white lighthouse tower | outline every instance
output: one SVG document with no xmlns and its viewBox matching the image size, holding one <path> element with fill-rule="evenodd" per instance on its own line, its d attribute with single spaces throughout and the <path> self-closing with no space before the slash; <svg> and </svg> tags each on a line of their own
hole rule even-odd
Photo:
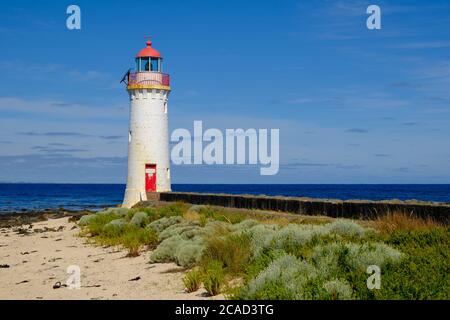
<svg viewBox="0 0 450 320">
<path fill-rule="evenodd" d="M 152 42 L 148 39 L 146 48 L 142 49 L 136 56 L 136 72 L 128 72 L 127 90 L 130 98 L 130 110 L 128 154 L 128 175 L 123 207 L 131 207 L 139 201 L 147 200 L 147 196 L 153 193 L 171 190 L 169 159 L 168 112 L 168 97 L 170 92 L 169 75 L 162 73 L 162 55 L 151 46 Z"/>
</svg>

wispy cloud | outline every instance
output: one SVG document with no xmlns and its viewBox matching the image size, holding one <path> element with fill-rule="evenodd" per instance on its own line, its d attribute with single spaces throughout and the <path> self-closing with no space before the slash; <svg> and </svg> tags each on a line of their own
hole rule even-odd
<svg viewBox="0 0 450 320">
<path fill-rule="evenodd" d="M 77 132 L 66 132 L 62 131 L 58 132 L 44 132 L 28 131 L 26 132 L 19 132 L 17 133 L 21 135 L 34 136 L 38 136 L 59 137 L 94 137 L 106 140 L 117 140 L 122 139 L 126 136 L 122 135 L 96 135 Z M 56 143 L 56 145 L 63 145 L 65 144 L 60 144 Z"/>
<path fill-rule="evenodd" d="M 92 137 L 92 135 L 84 134 L 85 133 L 71 132 L 38 132 L 30 131 L 28 132 L 20 132 L 18 133 L 22 135 L 33 136 L 39 136 L 64 137 Z"/>
<path fill-rule="evenodd" d="M 124 139 L 125 137 L 125 135 L 111 135 L 107 136 L 97 136 L 100 138 L 107 140 L 115 140 Z"/>
<path fill-rule="evenodd" d="M 88 149 L 78 148 L 57 148 L 50 146 L 33 146 L 32 149 L 42 152 L 49 153 L 71 153 L 84 152 L 89 151 Z"/>
<path fill-rule="evenodd" d="M 94 70 L 81 71 L 77 70 L 70 70 L 72 71 L 68 71 L 68 75 L 72 78 L 78 81 L 89 82 L 89 81 L 110 79 L 111 77 L 112 76 L 106 73 Z"/>
<path fill-rule="evenodd" d="M 43 154 L 35 154 L 0 156 L 0 180 L 4 181 L 19 182 L 60 182 L 65 183 L 69 182 L 79 183 L 96 181 L 98 183 L 114 183 L 123 182 L 126 174 L 126 157 L 79 157 L 68 154 L 52 153 L 45 153 Z"/>
<path fill-rule="evenodd" d="M 401 43 L 389 46 L 392 48 L 403 49 L 429 49 L 446 48 L 450 48 L 450 41 L 441 40 L 439 41 L 415 42 L 405 43 Z"/>
<path fill-rule="evenodd" d="M 122 119 L 126 111 L 120 108 L 122 105 L 105 106 L 101 105 L 86 105 L 64 101 L 46 100 L 27 100 L 20 97 L 0 97 L 0 111 L 5 111 L 19 113 L 24 113 L 32 115 L 38 115 L 47 114 L 51 117 L 67 117 L 72 121 L 76 119 L 91 119 L 94 117 L 99 117 L 105 119 L 111 119 L 113 118 Z"/>
<path fill-rule="evenodd" d="M 313 99 L 307 98 L 298 98 L 296 99 L 286 100 L 286 103 L 289 104 L 304 104 L 308 103 L 313 102 Z"/>
<path fill-rule="evenodd" d="M 374 154 L 375 157 L 388 157 L 391 155 L 387 154 L 379 153 L 378 154 Z"/>
<path fill-rule="evenodd" d="M 360 134 L 364 133 L 368 133 L 368 130 L 359 128 L 350 128 L 352 129 L 348 129 L 344 132 L 351 133 L 356 133 Z"/>
<path fill-rule="evenodd" d="M 96 70 L 79 70 L 68 67 L 61 64 L 53 63 L 33 64 L 28 61 L 24 61 L 15 59 L 13 60 L 6 60 L 0 61 L 0 70 L 17 74 L 31 76 L 34 78 L 39 77 L 45 78 L 51 73 L 68 76 L 70 79 L 83 82 L 102 80 L 112 80 L 113 78 L 111 74 Z"/>
<path fill-rule="evenodd" d="M 389 83 L 387 86 L 391 88 L 397 88 L 408 89 L 412 89 L 421 87 L 421 85 L 417 83 L 414 83 L 406 81 L 401 81 L 397 82 Z"/>
<path fill-rule="evenodd" d="M 69 145 L 64 143 L 50 143 L 47 145 L 51 146 L 55 146 L 64 147 L 62 146 L 66 147 L 71 145 Z"/>
<path fill-rule="evenodd" d="M 393 169 L 394 172 L 403 173 L 409 173 L 410 171 L 410 169 L 406 167 L 401 167 Z"/>
<path fill-rule="evenodd" d="M 417 126 L 421 123 L 417 122 L 414 122 L 413 121 L 409 122 L 405 122 L 401 124 L 404 126 L 413 127 L 413 126 Z"/>
</svg>

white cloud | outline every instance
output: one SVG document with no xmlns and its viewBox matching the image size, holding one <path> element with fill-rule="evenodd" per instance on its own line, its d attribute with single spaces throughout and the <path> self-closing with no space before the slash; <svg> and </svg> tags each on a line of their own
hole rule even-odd
<svg viewBox="0 0 450 320">
<path fill-rule="evenodd" d="M 107 119 L 121 119 L 128 114 L 122 105 L 113 105 L 103 106 L 87 105 L 55 100 L 28 100 L 18 97 L 0 97 L 0 111 L 15 112 L 33 114 L 47 114 L 51 117 L 64 117 L 68 118 L 72 121 L 76 119 L 102 118 Z"/>
</svg>

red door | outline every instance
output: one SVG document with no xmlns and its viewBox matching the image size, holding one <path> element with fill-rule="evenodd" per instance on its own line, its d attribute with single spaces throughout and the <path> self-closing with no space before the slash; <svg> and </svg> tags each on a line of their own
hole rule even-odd
<svg viewBox="0 0 450 320">
<path fill-rule="evenodd" d="M 146 164 L 145 171 L 145 186 L 146 192 L 156 192 L 156 164 Z"/>
</svg>

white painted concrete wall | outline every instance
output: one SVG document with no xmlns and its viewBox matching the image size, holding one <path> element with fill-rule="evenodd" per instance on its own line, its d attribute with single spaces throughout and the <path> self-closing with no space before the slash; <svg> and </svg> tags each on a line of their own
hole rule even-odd
<svg viewBox="0 0 450 320">
<path fill-rule="evenodd" d="M 123 203 L 123 207 L 131 207 L 138 202 L 143 200 L 147 200 L 145 188 L 145 164 L 156 164 L 156 192 L 171 191 L 170 174 L 169 143 L 167 106 L 169 91 L 157 89 L 136 89 L 134 90 L 129 90 L 130 100 L 130 113 L 128 155 L 128 171 L 127 184 Z"/>
</svg>

